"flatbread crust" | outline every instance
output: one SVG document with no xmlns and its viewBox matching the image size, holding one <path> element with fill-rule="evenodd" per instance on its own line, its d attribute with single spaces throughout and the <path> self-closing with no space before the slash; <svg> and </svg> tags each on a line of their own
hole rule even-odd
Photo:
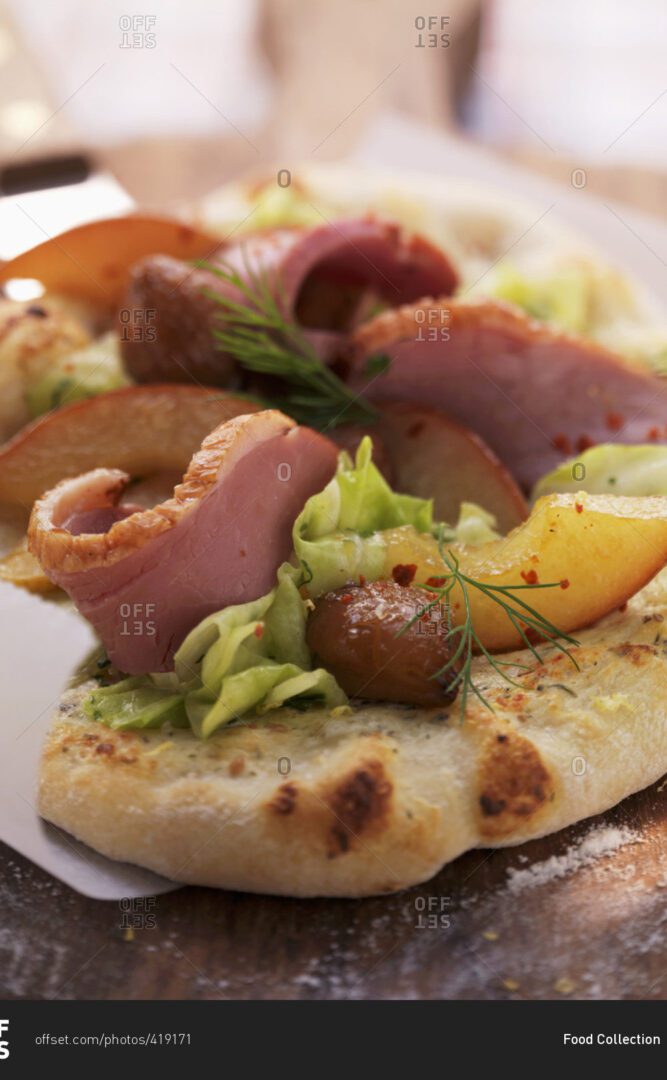
<svg viewBox="0 0 667 1080">
<path fill-rule="evenodd" d="M 626 607 L 579 635 L 578 672 L 567 658 L 552 650 L 537 668 L 528 652 L 512 654 L 518 662 L 533 664 L 531 672 L 516 672 L 521 689 L 506 684 L 482 659 L 476 662 L 476 679 L 494 705 L 495 713 L 475 702 L 461 723 L 457 705 L 440 711 L 364 704 L 330 714 L 317 709 L 305 714 L 286 709 L 224 729 L 204 743 L 185 731 L 114 732 L 83 717 L 79 704 L 90 684 L 66 693 L 46 742 L 42 763 L 39 803 L 42 816 L 109 857 L 142 865 L 180 882 L 292 896 L 362 896 L 390 893 L 428 879 L 444 864 L 470 848 L 514 845 L 599 813 L 659 778 L 667 769 L 667 572 L 663 572 Z"/>
</svg>

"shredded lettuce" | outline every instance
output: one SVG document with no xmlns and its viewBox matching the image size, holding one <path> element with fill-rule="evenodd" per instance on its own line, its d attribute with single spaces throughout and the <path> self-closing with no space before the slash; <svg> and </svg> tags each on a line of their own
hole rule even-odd
<svg viewBox="0 0 667 1080">
<path fill-rule="evenodd" d="M 175 727 L 188 727 L 183 696 L 176 692 L 153 685 L 143 676 L 136 676 L 106 687 L 102 687 L 90 693 L 83 703 L 84 714 L 90 719 L 101 722 L 114 729 L 135 728 L 155 728 L 167 723 Z"/>
<path fill-rule="evenodd" d="M 368 581 L 375 581 L 382 575 L 386 543 L 382 531 L 404 525 L 411 525 L 420 533 L 432 533 L 434 529 L 432 501 L 394 493 L 372 460 L 372 441 L 367 435 L 359 446 L 354 463 L 345 451 L 340 455 L 337 473 L 323 491 L 310 498 L 295 523 L 293 531 L 294 550 L 304 573 L 304 582 L 310 595 L 315 597 L 363 577 Z"/>
<path fill-rule="evenodd" d="M 50 410 L 73 402 L 98 395 L 130 384 L 130 380 L 124 373 L 120 353 L 120 345 L 116 334 L 109 333 L 78 350 L 51 360 L 45 369 L 43 364 L 38 371 L 32 371 L 25 393 L 27 407 L 32 418 L 37 417 Z"/>
<path fill-rule="evenodd" d="M 576 334 L 591 338 L 644 369 L 648 366 L 663 376 L 667 370 L 667 330 L 662 319 L 657 322 L 650 308 L 640 302 L 629 280 L 618 271 L 587 258 L 580 257 L 563 260 L 548 273 L 527 273 L 504 261 L 473 291 L 508 301 L 520 307 L 531 317 Z"/>
<path fill-rule="evenodd" d="M 499 539 L 500 535 L 495 528 L 497 523 L 495 518 L 491 513 L 474 503 L 464 502 L 460 506 L 459 519 L 454 531 L 455 533 L 454 539 L 458 543 L 471 546 L 478 546 Z"/>
<path fill-rule="evenodd" d="M 627 496 L 647 496 L 667 494 L 667 446 L 655 445 L 600 444 L 565 462 L 537 482 L 532 494 L 533 499 L 552 493 L 584 490 L 592 494 L 615 494 Z"/>
<path fill-rule="evenodd" d="M 252 229 L 261 229 L 300 226 L 316 226 L 323 224 L 323 217 L 314 208 L 297 183 L 292 183 L 285 187 L 277 186 L 273 180 L 263 188 L 258 198 L 256 211 L 253 215 Z"/>
<path fill-rule="evenodd" d="M 476 546 L 498 538 L 493 515 L 473 503 L 462 502 L 458 524 L 453 528 L 433 521 L 433 501 L 393 492 L 373 462 L 371 439 L 366 435 L 358 448 L 354 463 L 346 452 L 340 455 L 337 473 L 324 490 L 309 499 L 294 525 L 293 536 L 294 551 L 303 571 L 303 583 L 312 598 L 361 578 L 370 582 L 381 578 L 385 569 L 386 531 L 408 525 L 418 533 L 436 535 L 444 528 L 446 538 L 452 542 Z"/>
<path fill-rule="evenodd" d="M 312 670 L 305 638 L 307 608 L 296 584 L 298 573 L 286 563 L 278 572 L 278 585 L 267 595 L 249 603 L 229 607 L 207 618 L 191 631 L 175 655 L 175 672 L 130 678 L 90 692 L 83 706 L 86 715 L 113 728 L 138 728 L 161 727 L 165 722 L 177 727 L 191 726 L 196 735 L 205 739 L 219 728 L 253 709 L 263 713 L 304 696 L 331 708 L 345 703 L 347 699 L 331 674 L 322 669 Z"/>
<path fill-rule="evenodd" d="M 590 331 L 589 322 L 589 294 L 591 286 L 589 279 L 579 267 L 567 267 L 547 277 L 527 277 L 508 263 L 498 269 L 492 293 L 496 297 L 513 303 L 520 307 L 533 318 L 556 325 L 571 332 L 585 334 Z"/>
</svg>

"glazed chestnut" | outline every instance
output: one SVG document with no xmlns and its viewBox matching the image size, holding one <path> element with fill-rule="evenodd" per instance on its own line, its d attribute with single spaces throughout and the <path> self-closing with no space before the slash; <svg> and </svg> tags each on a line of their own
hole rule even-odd
<svg viewBox="0 0 667 1080">
<path fill-rule="evenodd" d="M 219 278 L 208 270 L 192 267 L 183 261 L 163 255 L 146 257 L 133 268 L 123 308 L 130 312 L 129 332 L 121 333 L 123 360 L 127 372 L 139 383 L 196 381 L 211 386 L 229 386 L 234 367 L 233 360 L 217 347 L 213 332 L 220 306 L 206 292 L 216 292 L 220 287 Z"/>
<path fill-rule="evenodd" d="M 451 657 L 451 645 L 445 638 L 447 627 L 446 615 L 437 608 L 417 621 L 399 637 L 399 632 L 430 599 L 424 591 L 412 586 L 401 586 L 391 580 L 369 584 L 348 586 L 325 594 L 316 603 L 307 623 L 307 641 L 315 663 L 331 672 L 348 695 L 369 700 L 389 701 L 425 707 L 436 707 L 451 702 L 456 695 L 448 688 L 458 669 L 452 668 L 441 678 L 431 678 Z"/>
</svg>

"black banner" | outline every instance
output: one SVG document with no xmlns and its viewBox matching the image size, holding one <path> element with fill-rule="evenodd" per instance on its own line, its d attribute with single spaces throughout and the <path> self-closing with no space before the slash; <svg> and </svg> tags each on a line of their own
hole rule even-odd
<svg viewBox="0 0 667 1080">
<path fill-rule="evenodd" d="M 459 1052 L 468 1072 L 477 1062 L 501 1068 L 557 1061 L 571 1069 L 595 1059 L 602 1068 L 619 1051 L 651 1069 L 664 1060 L 666 1011 L 662 1002 L 490 1002 L 459 1001 L 397 1002 L 315 1002 L 311 1001 L 239 1002 L 12 1001 L 0 1003 L 0 1076 L 25 1075 L 27 1067 L 52 1071 L 65 1064 L 68 1076 L 88 1075 L 106 1061 L 116 1066 L 132 1065 L 131 1075 L 138 1075 L 138 1069 L 166 1063 L 236 1068 L 245 1058 L 249 1068 L 296 1069 L 302 1059 L 310 1076 L 322 1067 L 357 1072 L 360 1050 L 367 1050 L 376 1073 L 385 1065 L 411 1074 L 420 1065 L 452 1067 L 451 1055 Z"/>
</svg>

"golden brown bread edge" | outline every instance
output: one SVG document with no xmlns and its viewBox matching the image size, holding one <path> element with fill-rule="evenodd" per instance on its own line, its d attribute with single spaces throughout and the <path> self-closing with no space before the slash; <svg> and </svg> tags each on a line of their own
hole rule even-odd
<svg viewBox="0 0 667 1080">
<path fill-rule="evenodd" d="M 667 771 L 667 638 L 661 639 L 667 605 L 667 580 L 663 574 L 621 611 L 580 634 L 579 671 L 562 655 L 553 651 L 541 666 L 520 677 L 521 690 L 507 684 L 477 660 L 477 675 L 496 711 L 474 704 L 462 724 L 455 705 L 446 712 L 366 705 L 335 715 L 281 711 L 228 729 L 202 743 L 186 732 L 115 732 L 82 718 L 76 702 L 82 691 L 69 692 L 47 740 L 41 769 L 40 810 L 44 817 L 113 859 L 133 862 L 181 882 L 284 895 L 356 897 L 394 892 L 428 879 L 444 864 L 469 848 L 515 845 L 603 811 Z"/>
</svg>

